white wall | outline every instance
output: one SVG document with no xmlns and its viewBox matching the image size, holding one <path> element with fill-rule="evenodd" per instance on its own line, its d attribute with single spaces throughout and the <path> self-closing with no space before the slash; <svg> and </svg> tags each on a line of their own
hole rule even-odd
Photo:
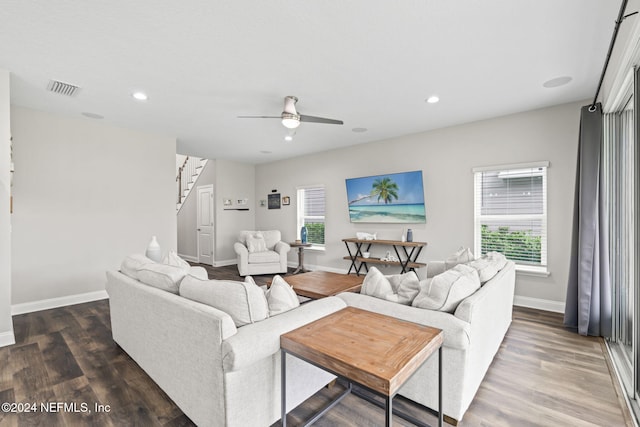
<svg viewBox="0 0 640 427">
<path fill-rule="evenodd" d="M 239 230 L 250 230 L 255 228 L 255 166 L 221 159 L 209 160 L 198 179 L 196 186 L 214 184 L 214 205 L 215 219 L 214 266 L 236 264 L 236 255 L 233 249 Z M 197 259 L 197 235 L 196 231 L 197 201 L 197 193 L 194 188 L 190 193 L 178 215 L 178 253 L 188 259 Z M 226 210 L 222 207 L 224 198 L 237 199 L 249 199 L 249 211 Z"/>
<path fill-rule="evenodd" d="M 10 140 L 11 136 L 10 125 L 10 72 L 0 69 L 0 346 L 14 344 L 13 328 L 11 314 L 11 228 L 10 197 L 11 193 L 10 182 Z"/>
<path fill-rule="evenodd" d="M 442 260 L 460 246 L 473 247 L 473 167 L 548 160 L 551 165 L 548 171 L 548 262 L 551 275 L 547 277 L 518 276 L 516 292 L 519 298 L 535 298 L 553 302 L 556 309 L 561 308 L 566 296 L 577 150 L 580 107 L 588 101 L 538 110 L 367 144 L 256 166 L 256 197 L 263 200 L 272 189 L 278 189 L 282 196 L 290 196 L 293 203 L 278 210 L 257 207 L 256 229 L 279 228 L 285 240 L 292 241 L 296 236 L 296 186 L 324 183 L 326 190 L 326 253 L 306 251 L 305 264 L 346 271 L 350 263 L 342 259 L 346 252 L 342 238 L 353 237 L 357 231 L 378 232 L 378 238 L 399 239 L 403 225 L 353 224 L 349 222 L 345 182 L 346 178 L 415 170 L 423 170 L 427 216 L 427 224 L 412 224 L 414 240 L 429 242 L 420 260 Z M 293 250 L 289 256 L 290 261 L 296 261 Z"/>
<path fill-rule="evenodd" d="M 14 106 L 11 111 L 15 163 L 12 271 L 13 305 L 104 290 L 106 269 L 118 269 L 124 255 L 144 252 L 151 235 L 156 235 L 163 251 L 176 248 L 175 179 L 175 139 L 107 126 L 92 119 L 64 117 Z"/>
<path fill-rule="evenodd" d="M 255 198 L 255 165 L 247 164 L 226 160 L 216 159 L 216 168 L 215 203 L 216 220 L 216 243 L 215 252 L 216 266 L 236 263 L 236 256 L 233 246 L 240 230 L 251 230 L 255 229 L 256 208 L 257 204 Z M 249 211 L 229 210 L 223 210 L 223 202 L 224 198 L 239 199 L 248 198 Z"/>
</svg>

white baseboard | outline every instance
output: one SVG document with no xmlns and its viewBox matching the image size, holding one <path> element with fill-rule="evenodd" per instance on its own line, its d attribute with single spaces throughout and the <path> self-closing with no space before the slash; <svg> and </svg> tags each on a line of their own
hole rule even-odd
<svg viewBox="0 0 640 427">
<path fill-rule="evenodd" d="M 200 261 L 196 258 L 198 257 L 190 256 L 191 255 L 178 254 L 179 257 L 187 261 L 189 261 L 197 263 Z"/>
<path fill-rule="evenodd" d="M 11 345 L 15 344 L 15 338 L 14 333 L 13 331 L 10 331 L 6 332 L 0 333 L 0 347 L 8 346 Z"/>
<path fill-rule="evenodd" d="M 12 305 L 11 309 L 12 315 L 16 315 L 28 313 L 55 308 L 71 305 L 89 302 L 109 298 L 105 289 L 104 290 L 92 292 L 61 297 L 31 302 Z"/>
<path fill-rule="evenodd" d="M 514 305 L 524 307 L 560 313 L 564 313 L 565 309 L 565 302 L 555 301 L 516 295 L 514 298 Z"/>
<path fill-rule="evenodd" d="M 221 267 L 225 266 L 236 265 L 237 263 L 237 259 L 232 259 L 228 260 L 214 261 L 214 267 Z"/>
</svg>

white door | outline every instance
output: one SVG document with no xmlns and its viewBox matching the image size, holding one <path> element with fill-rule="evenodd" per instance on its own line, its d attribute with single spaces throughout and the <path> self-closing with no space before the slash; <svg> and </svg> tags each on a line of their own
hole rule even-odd
<svg viewBox="0 0 640 427">
<path fill-rule="evenodd" d="M 213 265 L 214 259 L 214 224 L 213 217 L 214 213 L 213 204 L 213 185 L 197 186 L 197 244 L 198 262 L 204 264 Z"/>
</svg>

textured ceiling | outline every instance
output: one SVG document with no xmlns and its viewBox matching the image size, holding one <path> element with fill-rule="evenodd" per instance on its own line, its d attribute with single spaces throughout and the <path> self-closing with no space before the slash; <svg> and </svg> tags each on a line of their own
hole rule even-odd
<svg viewBox="0 0 640 427">
<path fill-rule="evenodd" d="M 259 163 L 372 141 L 593 97 L 620 6 L 618 1 L 588 0 L 464 0 L 342 1 L 330 0 L 216 1 L 118 0 L 50 1 L 3 0 L 0 9 L 0 67 L 12 72 L 11 90 L 12 104 L 86 119 L 81 112 L 103 115 L 103 123 L 177 137 L 179 153 Z M 299 113 L 344 120 L 344 126 L 302 123 L 291 143 L 282 140 L 287 132 L 277 119 L 238 119 L 237 115 L 280 115 L 285 95 L 297 95 Z M 45 91 L 50 78 L 81 86 L 78 97 L 68 98 Z M 561 76 L 572 76 L 570 84 L 555 88 L 543 88 L 544 81 Z M 147 102 L 134 101 L 130 94 L 141 89 L 150 96 Z M 435 93 L 442 101 L 430 105 L 424 100 Z M 368 128 L 366 133 L 353 133 L 352 128 Z"/>
</svg>

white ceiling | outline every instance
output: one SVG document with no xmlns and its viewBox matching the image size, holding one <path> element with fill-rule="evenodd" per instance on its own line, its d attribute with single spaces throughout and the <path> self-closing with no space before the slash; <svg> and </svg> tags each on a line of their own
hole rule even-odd
<svg viewBox="0 0 640 427">
<path fill-rule="evenodd" d="M 11 71 L 11 104 L 87 119 L 82 111 L 102 115 L 106 124 L 176 136 L 179 153 L 259 163 L 404 135 L 447 126 L 590 98 L 594 95 L 620 4 L 611 0 L 404 0 L 400 1 L 366 0 L 273 0 L 269 1 L 169 0 L 48 0 L 2 0 L 0 7 L 0 67 Z M 344 120 L 344 126 L 302 123 L 292 143 L 283 141 L 286 131 L 278 119 L 238 119 L 237 115 L 280 115 L 285 95 L 297 95 L 299 113 Z M 81 86 L 78 96 L 70 98 L 45 91 L 50 78 Z M 550 89 L 541 86 L 547 80 L 562 76 L 572 76 L 570 84 Z M 147 102 L 134 101 L 130 94 L 141 89 L 150 96 Z M 424 100 L 435 93 L 442 101 L 430 105 Z M 367 127 L 366 133 L 354 133 L 352 128 Z"/>
</svg>

